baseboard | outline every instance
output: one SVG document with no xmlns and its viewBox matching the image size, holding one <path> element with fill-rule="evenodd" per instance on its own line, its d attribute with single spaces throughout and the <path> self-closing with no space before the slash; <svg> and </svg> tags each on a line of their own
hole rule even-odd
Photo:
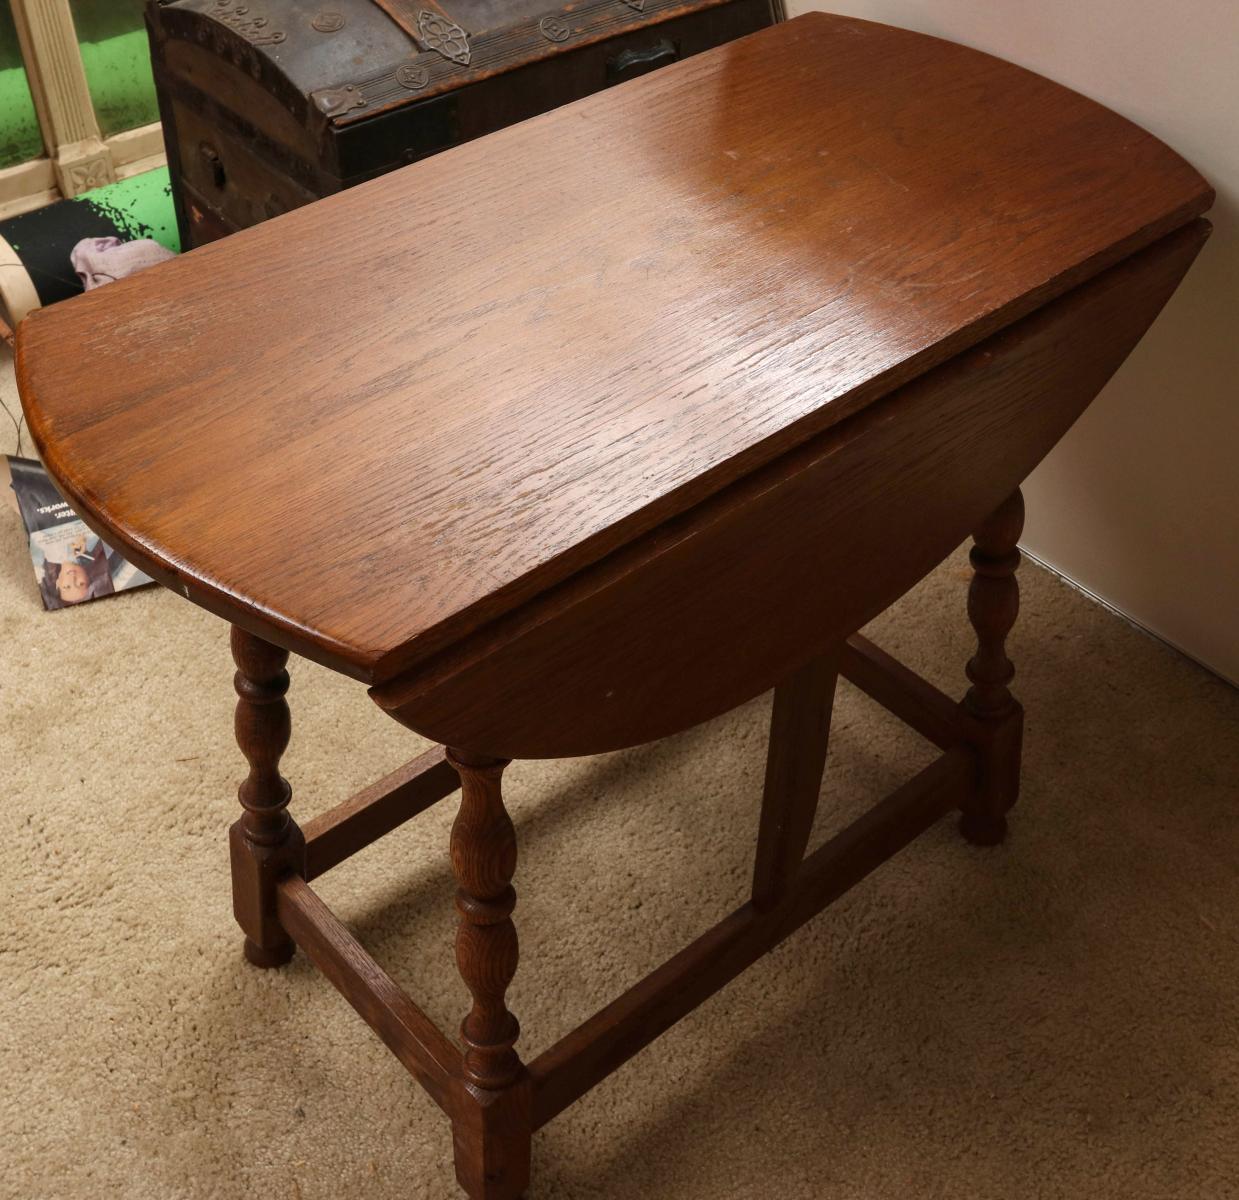
<svg viewBox="0 0 1239 1200">
<path fill-rule="evenodd" d="M 1042 558 L 1021 545 L 1021 553 L 1064 583 L 1122 620 L 1146 636 L 1162 644 L 1196 664 L 1224 683 L 1239 689 L 1239 680 L 1231 678 L 1169 638 L 1151 629 L 1109 600 L 1076 581 Z"/>
</svg>

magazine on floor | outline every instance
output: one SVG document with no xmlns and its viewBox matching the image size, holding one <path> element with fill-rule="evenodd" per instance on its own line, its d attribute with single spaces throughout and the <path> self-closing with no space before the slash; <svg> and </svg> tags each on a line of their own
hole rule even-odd
<svg viewBox="0 0 1239 1200">
<path fill-rule="evenodd" d="M 73 606 L 153 582 L 147 575 L 121 557 L 86 526 L 59 493 L 39 461 L 7 455 L 0 459 L 0 488 L 9 495 L 25 526 L 35 578 L 45 608 L 50 611 Z"/>
</svg>

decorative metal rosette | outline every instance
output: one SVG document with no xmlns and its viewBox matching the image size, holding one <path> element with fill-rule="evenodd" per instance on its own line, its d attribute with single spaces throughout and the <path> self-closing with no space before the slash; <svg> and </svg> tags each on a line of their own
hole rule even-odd
<svg viewBox="0 0 1239 1200">
<path fill-rule="evenodd" d="M 427 49 L 432 50 L 461 65 L 469 65 L 471 58 L 471 51 L 467 31 L 443 15 L 422 9 L 418 17 L 418 29 L 419 39 Z"/>
</svg>

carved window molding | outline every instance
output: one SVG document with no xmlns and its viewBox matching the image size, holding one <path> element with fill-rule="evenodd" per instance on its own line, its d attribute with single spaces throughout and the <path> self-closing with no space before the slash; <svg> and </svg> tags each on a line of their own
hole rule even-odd
<svg viewBox="0 0 1239 1200">
<path fill-rule="evenodd" d="M 94 109 L 68 0 L 10 0 L 13 15 L 47 155 L 0 171 L 0 217 L 13 215 L 63 196 L 67 197 L 159 165 L 164 161 L 161 129 L 157 123 L 103 138 Z"/>
</svg>

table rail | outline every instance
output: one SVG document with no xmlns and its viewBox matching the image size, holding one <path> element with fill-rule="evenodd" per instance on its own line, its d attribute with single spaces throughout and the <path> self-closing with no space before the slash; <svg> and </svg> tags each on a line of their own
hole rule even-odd
<svg viewBox="0 0 1239 1200">
<path fill-rule="evenodd" d="M 975 756 L 969 748 L 957 745 L 805 859 L 800 871 L 798 886 L 776 907 L 761 913 L 748 902 L 535 1059 L 529 1066 L 534 1088 L 533 1126 L 541 1127 L 806 922 L 844 894 L 957 805 L 974 772 Z"/>
<path fill-rule="evenodd" d="M 306 844 L 306 880 L 312 880 L 461 788 L 460 780 L 454 768 L 446 761 L 444 747 L 435 746 L 327 812 L 307 822 L 303 828 Z"/>
</svg>

